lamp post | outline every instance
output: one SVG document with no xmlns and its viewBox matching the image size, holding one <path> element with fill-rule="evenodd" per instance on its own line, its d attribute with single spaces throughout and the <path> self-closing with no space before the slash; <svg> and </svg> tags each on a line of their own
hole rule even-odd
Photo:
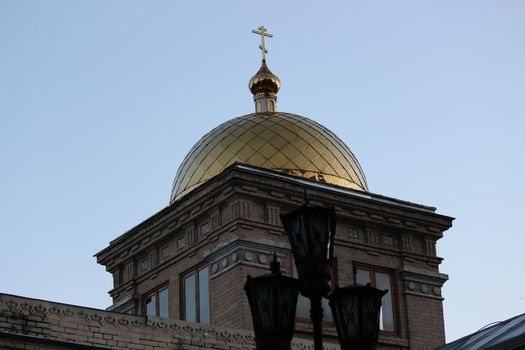
<svg viewBox="0 0 525 350">
<path fill-rule="evenodd" d="M 301 283 L 300 290 L 301 294 L 309 299 L 311 304 L 310 315 L 312 321 L 314 334 L 314 348 L 318 350 L 322 349 L 322 321 L 323 317 L 322 298 L 327 296 L 331 289 L 330 285 L 333 254 L 333 244 L 335 233 L 336 217 L 334 208 L 310 207 L 306 205 L 289 213 L 281 215 L 281 220 L 289 239 L 295 262 L 299 279 Z"/>
<path fill-rule="evenodd" d="M 328 297 L 342 349 L 370 349 L 377 341 L 379 330 L 379 318 L 382 298 L 387 291 L 382 291 L 367 285 L 353 285 L 331 291 L 330 283 L 336 222 L 336 217 L 334 208 L 310 207 L 306 205 L 280 217 L 290 242 L 298 274 L 298 279 L 282 276 L 275 255 L 271 267 L 272 274 L 254 278 L 248 277 L 245 287 L 252 314 L 257 350 L 289 350 L 294 329 L 297 298 L 299 292 L 311 301 L 310 315 L 313 325 L 315 350 L 322 350 L 322 325 L 323 313 L 321 301 L 323 297 Z"/>
</svg>

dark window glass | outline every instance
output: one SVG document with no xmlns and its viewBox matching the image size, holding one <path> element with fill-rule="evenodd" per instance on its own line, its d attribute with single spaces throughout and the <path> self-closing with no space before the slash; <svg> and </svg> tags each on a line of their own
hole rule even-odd
<svg viewBox="0 0 525 350">
<path fill-rule="evenodd" d="M 357 269 L 356 276 L 356 283 L 358 284 L 367 285 L 365 284 L 371 283 L 371 275 L 370 271 L 365 270 Z"/>
<path fill-rule="evenodd" d="M 390 273 L 383 271 L 377 271 L 371 267 L 359 267 L 356 271 L 355 279 L 356 283 L 365 285 L 369 283 L 374 287 L 383 290 L 387 289 L 388 293 L 383 296 L 380 318 L 380 329 L 386 331 L 395 331 L 394 310 L 393 299 L 392 294 L 393 296 L 393 280 Z"/>
<path fill-rule="evenodd" d="M 156 316 L 156 309 L 157 305 L 156 300 L 156 294 L 154 294 L 146 298 L 146 314 L 150 316 Z"/>
<path fill-rule="evenodd" d="M 185 312 L 184 316 L 186 321 L 210 324 L 210 312 L 209 289 L 209 271 L 207 266 L 196 271 L 191 273 L 184 278 L 184 306 L 183 308 Z"/>
<path fill-rule="evenodd" d="M 378 272 L 376 274 L 376 288 L 383 290 L 388 289 L 389 291 L 382 299 L 381 320 L 380 320 L 382 327 L 381 329 L 385 330 L 394 331 L 394 321 L 392 299 L 392 292 L 391 280 L 389 274 Z"/>
<path fill-rule="evenodd" d="M 185 278 L 185 317 L 186 321 L 195 322 L 197 321 L 196 316 L 196 307 L 197 305 L 195 296 L 196 287 L 195 274 L 191 274 Z"/>
<path fill-rule="evenodd" d="M 158 295 L 159 299 L 159 309 L 158 316 L 166 318 L 170 317 L 169 316 L 169 309 L 168 292 L 168 288 L 164 288 L 166 289 L 161 290 Z"/>
<path fill-rule="evenodd" d="M 146 295 L 143 299 L 143 314 L 150 316 L 157 316 L 167 318 L 169 317 L 169 296 L 168 287 L 164 285 L 152 291 Z"/>
<path fill-rule="evenodd" d="M 208 266 L 199 271 L 199 304 L 200 308 L 199 313 L 201 323 L 210 324 L 210 314 L 209 291 L 209 285 Z"/>
</svg>

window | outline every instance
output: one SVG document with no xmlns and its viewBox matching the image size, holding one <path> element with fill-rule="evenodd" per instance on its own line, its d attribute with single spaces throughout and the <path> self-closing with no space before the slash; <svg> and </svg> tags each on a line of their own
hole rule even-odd
<svg viewBox="0 0 525 350">
<path fill-rule="evenodd" d="M 183 300 L 184 306 L 180 309 L 184 312 L 183 317 L 186 321 L 203 323 L 208 324 L 210 323 L 210 312 L 209 289 L 209 270 L 207 266 L 190 273 L 184 276 L 183 281 Z"/>
<path fill-rule="evenodd" d="M 310 310 L 311 304 L 309 299 L 300 294 L 299 294 L 297 302 L 296 311 L 296 317 L 310 320 Z M 333 322 L 333 317 L 331 309 L 327 298 L 322 298 L 323 317 L 323 321 Z M 298 276 L 294 260 L 292 259 L 293 277 L 297 278 Z M 332 283 L 335 276 L 335 270 L 336 269 L 332 268 Z M 336 262 L 335 257 L 333 261 L 333 266 L 336 266 Z"/>
<path fill-rule="evenodd" d="M 205 235 L 209 233 L 210 231 L 209 227 L 209 223 L 207 222 L 201 225 L 201 235 Z"/>
<path fill-rule="evenodd" d="M 163 247 L 161 253 L 163 259 L 169 258 L 171 255 L 171 246 L 169 245 L 167 245 Z"/>
<path fill-rule="evenodd" d="M 144 314 L 151 316 L 156 316 L 165 318 L 169 318 L 169 308 L 168 287 L 164 286 L 152 291 L 147 294 L 144 298 Z"/>
<path fill-rule="evenodd" d="M 355 274 L 355 279 L 356 283 L 366 285 L 368 282 L 373 287 L 383 290 L 387 289 L 388 293 L 383 296 L 382 301 L 382 305 L 380 317 L 380 330 L 393 332 L 396 330 L 395 323 L 395 309 L 393 304 L 394 300 L 393 296 L 394 294 L 394 273 L 390 270 L 356 264 L 354 272 Z"/>
</svg>

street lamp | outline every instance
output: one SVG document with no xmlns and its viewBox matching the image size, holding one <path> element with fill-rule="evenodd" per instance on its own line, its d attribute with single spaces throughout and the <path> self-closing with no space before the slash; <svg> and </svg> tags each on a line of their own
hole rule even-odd
<svg viewBox="0 0 525 350">
<path fill-rule="evenodd" d="M 300 290 L 301 294 L 309 299 L 311 304 L 310 315 L 312 321 L 314 333 L 314 349 L 322 349 L 322 321 L 323 317 L 322 298 L 327 296 L 331 289 L 330 285 L 336 220 L 334 208 L 310 207 L 305 205 L 300 208 L 289 213 L 281 215 L 281 220 L 289 239 L 294 258 L 301 287 Z"/>
<path fill-rule="evenodd" d="M 322 325 L 323 313 L 321 301 L 323 297 L 328 297 L 342 349 L 370 349 L 377 341 L 379 330 L 379 318 L 382 298 L 387 292 L 369 286 L 357 285 L 331 290 L 330 284 L 336 221 L 336 217 L 334 208 L 310 207 L 306 205 L 280 217 L 290 242 L 298 274 L 298 279 L 282 276 L 275 254 L 271 267 L 272 274 L 254 278 L 248 277 L 245 287 L 252 314 L 257 350 L 290 350 L 295 322 L 295 315 L 298 292 L 310 299 L 311 305 L 310 315 L 314 332 L 314 350 L 322 350 Z"/>
<path fill-rule="evenodd" d="M 280 269 L 280 265 L 274 253 L 274 258 L 270 265 L 271 274 L 252 278 L 249 275 L 244 288 L 246 292 L 251 310 L 255 334 L 255 339 L 257 350 L 290 350 L 290 346 L 293 335 L 295 323 L 296 308 L 300 282 L 297 279 L 281 275 Z"/>
</svg>

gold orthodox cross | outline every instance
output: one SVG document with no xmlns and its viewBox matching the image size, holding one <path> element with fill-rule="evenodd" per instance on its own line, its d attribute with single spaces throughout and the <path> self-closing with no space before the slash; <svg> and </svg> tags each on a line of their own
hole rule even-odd
<svg viewBox="0 0 525 350">
<path fill-rule="evenodd" d="M 262 58 L 264 61 L 266 57 L 266 53 L 268 53 L 267 49 L 265 47 L 265 36 L 270 38 L 274 36 L 273 35 L 268 33 L 266 33 L 266 28 L 263 26 L 261 26 L 257 29 L 259 30 L 252 30 L 252 34 L 253 33 L 260 35 L 261 35 L 261 45 L 258 47 L 261 49 L 262 53 Z"/>
</svg>

